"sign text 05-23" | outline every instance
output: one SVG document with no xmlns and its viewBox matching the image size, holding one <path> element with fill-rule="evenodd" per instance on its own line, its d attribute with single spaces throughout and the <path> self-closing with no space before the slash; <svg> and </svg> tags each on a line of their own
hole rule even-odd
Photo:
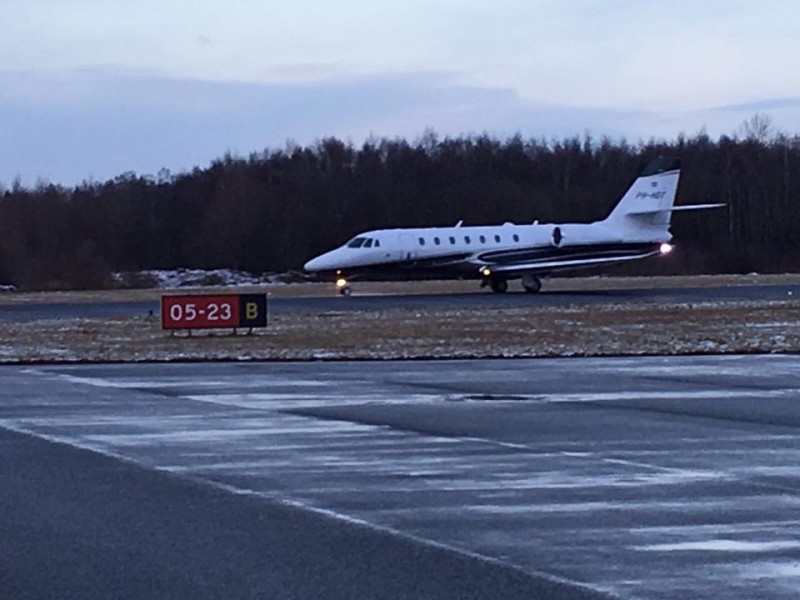
<svg viewBox="0 0 800 600">
<path fill-rule="evenodd" d="M 265 327 L 267 323 L 267 303 L 265 294 L 229 294 L 227 295 L 177 295 L 163 296 L 161 300 L 162 329 L 188 329 Z"/>
</svg>

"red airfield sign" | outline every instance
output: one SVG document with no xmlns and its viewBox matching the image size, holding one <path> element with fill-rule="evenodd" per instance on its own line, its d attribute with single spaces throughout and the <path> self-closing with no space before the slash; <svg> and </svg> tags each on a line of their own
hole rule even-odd
<svg viewBox="0 0 800 600">
<path fill-rule="evenodd" d="M 162 328 L 166 330 L 183 329 L 238 328 L 266 327 L 267 323 L 267 303 L 265 294 L 228 294 L 224 295 L 177 295 L 161 296 L 161 310 Z"/>
</svg>

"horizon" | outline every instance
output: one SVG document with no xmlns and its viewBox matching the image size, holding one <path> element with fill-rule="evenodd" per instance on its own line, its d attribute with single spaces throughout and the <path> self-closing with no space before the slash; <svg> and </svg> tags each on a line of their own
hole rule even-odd
<svg viewBox="0 0 800 600">
<path fill-rule="evenodd" d="M 329 136 L 359 144 L 370 136 L 413 140 L 431 128 L 443 137 L 488 134 L 493 137 L 562 139 L 585 135 L 632 141 L 671 140 L 705 131 L 713 138 L 732 134 L 756 112 L 769 118 L 775 130 L 793 135 L 800 130 L 800 74 L 792 65 L 800 49 L 793 27 L 799 9 L 792 0 L 675 2 L 669 4 L 623 0 L 575 0 L 567 5 L 551 0 L 499 0 L 490 6 L 445 0 L 387 0 L 377 5 L 363 0 L 335 3 L 301 0 L 290 5 L 252 0 L 235 0 L 223 6 L 207 0 L 140 1 L 135 10 L 120 0 L 109 0 L 100 5 L 90 0 L 31 0 L 23 5 L 0 6 L 0 181 L 8 187 L 17 176 L 28 186 L 39 180 L 70 186 L 86 181 L 105 181 L 123 173 L 154 174 L 163 168 L 175 173 L 205 166 L 228 152 L 241 157 L 293 141 L 304 147 Z"/>
<path fill-rule="evenodd" d="M 525 143 L 531 141 L 545 144 L 549 147 L 565 141 L 578 140 L 583 144 L 588 139 L 596 150 L 606 139 L 616 146 L 626 144 L 637 151 L 651 144 L 678 144 L 681 137 L 687 143 L 706 135 L 715 144 L 725 137 L 737 141 L 743 141 L 754 135 L 744 130 L 755 125 L 764 129 L 760 132 L 767 135 L 769 139 L 758 139 L 764 144 L 784 136 L 790 139 L 800 138 L 800 133 L 789 133 L 775 128 L 768 117 L 761 113 L 755 113 L 745 120 L 733 132 L 710 135 L 704 125 L 691 135 L 680 131 L 673 139 L 652 137 L 648 139 L 629 140 L 624 137 L 614 138 L 603 135 L 596 136 L 587 130 L 581 134 L 567 135 L 563 137 L 523 136 L 518 132 L 502 136 L 490 134 L 486 132 L 443 135 L 431 128 L 427 128 L 412 138 L 401 136 L 377 136 L 372 133 L 359 141 L 335 136 L 318 137 L 305 145 L 288 138 L 281 147 L 277 145 L 238 153 L 227 150 L 211 158 L 205 165 L 191 165 L 178 170 L 162 167 L 153 171 L 139 172 L 132 169 L 123 170 L 103 179 L 90 177 L 70 183 L 54 181 L 39 176 L 32 182 L 16 177 L 9 182 L 0 180 L 0 191 L 8 191 L 18 185 L 27 190 L 33 190 L 39 187 L 52 185 L 68 189 L 72 189 L 87 185 L 105 184 L 127 176 L 157 181 L 174 179 L 198 169 L 205 170 L 229 156 L 234 160 L 249 160 L 251 156 L 261 154 L 268 155 L 281 152 L 289 154 L 294 148 L 313 148 L 327 139 L 335 139 L 358 150 L 368 143 L 402 141 L 413 147 L 424 145 L 423 137 L 433 135 L 438 143 L 448 140 L 476 139 L 485 136 L 504 145 L 519 135 Z"/>
</svg>

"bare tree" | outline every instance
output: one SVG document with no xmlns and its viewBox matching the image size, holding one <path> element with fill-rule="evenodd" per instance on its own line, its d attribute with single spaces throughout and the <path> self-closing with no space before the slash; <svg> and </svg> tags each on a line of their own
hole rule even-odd
<svg viewBox="0 0 800 600">
<path fill-rule="evenodd" d="M 773 140 L 775 133 L 772 125 L 772 121 L 770 117 L 761 113 L 756 113 L 743 122 L 740 127 L 740 131 L 745 140 L 753 142 L 757 142 L 763 144 L 767 144 Z"/>
</svg>

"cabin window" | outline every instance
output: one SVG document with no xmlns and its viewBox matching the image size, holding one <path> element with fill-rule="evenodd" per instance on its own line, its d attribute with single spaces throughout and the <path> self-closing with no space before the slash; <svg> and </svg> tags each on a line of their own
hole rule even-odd
<svg viewBox="0 0 800 600">
<path fill-rule="evenodd" d="M 365 238 L 361 237 L 356 237 L 347 244 L 347 247 L 352 248 L 358 248 L 362 246 L 366 240 Z"/>
<path fill-rule="evenodd" d="M 366 239 L 364 244 L 363 245 L 364 248 L 368 248 L 372 247 L 373 241 L 371 238 L 367 238 L 369 239 Z"/>
<path fill-rule="evenodd" d="M 471 243 L 471 239 L 470 236 L 466 236 L 465 235 L 464 240 L 466 244 L 470 244 Z"/>
<path fill-rule="evenodd" d="M 456 242 L 455 237 L 451 236 L 449 239 L 450 243 L 454 245 Z"/>
<path fill-rule="evenodd" d="M 486 239 L 484 235 L 480 235 L 479 238 L 481 244 L 486 243 Z"/>
<path fill-rule="evenodd" d="M 494 236 L 495 242 L 499 243 L 501 242 L 501 238 L 500 235 L 496 235 Z"/>
<path fill-rule="evenodd" d="M 425 239 L 422 237 L 421 236 L 418 240 L 420 246 L 424 246 L 425 244 Z"/>
<path fill-rule="evenodd" d="M 513 237 L 513 241 L 515 242 L 519 242 L 519 236 L 516 234 L 514 234 Z"/>
<path fill-rule="evenodd" d="M 374 247 L 380 247 L 380 241 L 379 239 L 375 239 L 374 242 Z"/>
<path fill-rule="evenodd" d="M 434 242 L 436 245 L 440 245 L 440 238 L 438 237 L 434 237 Z"/>
</svg>

